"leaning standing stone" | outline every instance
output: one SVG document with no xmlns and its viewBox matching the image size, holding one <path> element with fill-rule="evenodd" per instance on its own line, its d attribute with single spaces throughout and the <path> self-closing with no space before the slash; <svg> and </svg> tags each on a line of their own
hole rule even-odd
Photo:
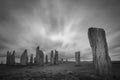
<svg viewBox="0 0 120 80">
<path fill-rule="evenodd" d="M 98 74 L 101 76 L 105 77 L 106 78 L 110 78 L 111 76 L 111 60 L 108 53 L 108 46 L 106 40 L 106 35 L 104 29 L 98 28 L 89 28 L 88 32 L 88 36 L 91 48 L 92 48 L 93 56 L 93 61 Z"/>
</svg>

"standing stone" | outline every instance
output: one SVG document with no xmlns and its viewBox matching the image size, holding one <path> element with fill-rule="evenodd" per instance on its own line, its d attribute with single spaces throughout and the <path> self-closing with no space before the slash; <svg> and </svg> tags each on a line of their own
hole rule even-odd
<svg viewBox="0 0 120 80">
<path fill-rule="evenodd" d="M 44 65 L 44 54 L 42 50 L 39 50 L 39 45 L 36 49 L 36 63 L 40 65 Z"/>
<path fill-rule="evenodd" d="M 61 63 L 64 63 L 64 61 L 62 57 L 61 59 Z"/>
<path fill-rule="evenodd" d="M 75 51 L 75 55 L 76 65 L 79 65 L 80 61 L 80 51 L 76 52 Z"/>
<path fill-rule="evenodd" d="M 34 59 L 34 64 L 37 64 L 37 60 L 35 56 Z"/>
<path fill-rule="evenodd" d="M 20 61 L 22 66 L 23 65 L 27 65 L 28 61 L 28 57 L 27 50 L 25 50 L 21 56 Z"/>
<path fill-rule="evenodd" d="M 11 65 L 12 61 L 12 55 L 10 51 L 9 58 L 10 60 L 9 65 Z"/>
<path fill-rule="evenodd" d="M 97 71 L 97 73 L 101 76 L 105 77 L 106 78 L 110 78 L 111 76 L 111 60 L 108 53 L 108 46 L 106 40 L 106 35 L 104 29 L 98 28 L 89 28 L 88 32 L 88 36 L 91 48 L 92 48 L 93 58 L 93 62 Z"/>
<path fill-rule="evenodd" d="M 14 49 L 13 54 L 10 55 L 10 60 L 11 58 L 10 63 L 12 65 L 16 64 L 15 63 L 15 51 Z"/>
<path fill-rule="evenodd" d="M 42 50 L 40 50 L 40 65 L 44 65 L 44 54 Z"/>
<path fill-rule="evenodd" d="M 53 64 L 54 64 L 54 54 L 52 49 L 50 57 L 50 63 Z"/>
<path fill-rule="evenodd" d="M 10 53 L 11 52 L 7 51 L 6 62 L 7 65 L 10 65 Z"/>
<path fill-rule="evenodd" d="M 35 57 L 36 61 L 37 64 L 41 62 L 39 62 L 40 60 L 39 61 L 40 56 L 39 53 L 40 55 L 39 51 L 40 53 L 39 49 L 39 45 L 36 49 L 36 59 Z"/>
<path fill-rule="evenodd" d="M 58 64 L 58 51 L 55 50 L 54 60 L 54 64 Z"/>
<path fill-rule="evenodd" d="M 33 54 L 31 54 L 30 59 L 30 64 L 33 64 Z"/>
<path fill-rule="evenodd" d="M 14 65 L 15 63 L 15 52 L 14 50 L 12 55 L 11 52 L 7 51 L 6 62 L 7 65 Z"/>
<path fill-rule="evenodd" d="M 66 62 L 67 64 L 68 60 L 66 57 Z"/>
<path fill-rule="evenodd" d="M 45 60 L 46 62 L 44 63 L 48 64 L 48 55 L 46 55 Z"/>
<path fill-rule="evenodd" d="M 40 62 L 40 56 L 39 45 L 36 49 L 36 63 L 39 64 Z"/>
</svg>

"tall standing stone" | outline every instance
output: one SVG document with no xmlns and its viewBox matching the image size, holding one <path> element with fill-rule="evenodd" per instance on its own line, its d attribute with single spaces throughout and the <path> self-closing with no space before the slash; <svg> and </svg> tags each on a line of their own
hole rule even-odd
<svg viewBox="0 0 120 80">
<path fill-rule="evenodd" d="M 20 61 L 21 65 L 27 65 L 28 61 L 28 57 L 27 50 L 25 50 L 21 56 Z"/>
<path fill-rule="evenodd" d="M 39 45 L 36 49 L 36 59 L 35 57 L 36 61 L 37 64 L 40 63 L 40 56 Z"/>
<path fill-rule="evenodd" d="M 30 59 L 30 63 L 33 64 L 33 54 L 31 54 Z"/>
<path fill-rule="evenodd" d="M 54 54 L 52 49 L 50 56 L 50 63 L 53 64 L 54 64 Z"/>
<path fill-rule="evenodd" d="M 80 51 L 76 52 L 75 51 L 75 56 L 76 64 L 79 65 L 80 61 Z"/>
<path fill-rule="evenodd" d="M 54 64 L 58 64 L 58 51 L 55 50 L 54 60 Z"/>
<path fill-rule="evenodd" d="M 40 65 L 44 65 L 44 54 L 42 50 L 39 50 L 39 45 L 36 49 L 36 63 Z"/>
<path fill-rule="evenodd" d="M 111 60 L 108 53 L 108 46 L 106 40 L 106 35 L 104 29 L 98 28 L 89 28 L 88 31 L 88 36 L 91 48 L 92 48 L 93 58 L 93 62 L 97 71 L 98 74 L 106 78 L 110 78 L 111 76 Z"/>
<path fill-rule="evenodd" d="M 40 50 L 40 64 L 43 65 L 44 65 L 44 54 L 42 50 Z"/>
<path fill-rule="evenodd" d="M 48 64 L 48 55 L 46 55 L 45 60 L 46 62 L 44 63 Z"/>
<path fill-rule="evenodd" d="M 12 53 L 10 51 L 9 57 L 10 61 L 9 65 L 11 65 L 12 61 Z"/>
</svg>

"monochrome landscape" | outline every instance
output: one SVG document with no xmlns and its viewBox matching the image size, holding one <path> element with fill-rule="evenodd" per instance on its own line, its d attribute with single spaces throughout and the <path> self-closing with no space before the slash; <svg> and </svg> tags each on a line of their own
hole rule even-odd
<svg viewBox="0 0 120 80">
<path fill-rule="evenodd" d="M 120 0 L 0 0 L 0 80 L 120 80 Z"/>
</svg>

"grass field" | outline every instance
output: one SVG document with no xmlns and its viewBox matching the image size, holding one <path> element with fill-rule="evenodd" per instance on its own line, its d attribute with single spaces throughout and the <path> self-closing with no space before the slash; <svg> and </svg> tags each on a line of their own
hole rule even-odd
<svg viewBox="0 0 120 80">
<path fill-rule="evenodd" d="M 14 66 L 0 65 L 0 80 L 103 80 L 103 78 L 99 76 L 96 75 L 94 67 L 92 63 L 93 62 L 81 62 L 81 64 L 76 66 L 74 62 L 67 62 L 69 63 L 58 64 L 60 65 L 55 65 L 45 64 L 44 66 L 34 65 L 24 66 L 16 65 Z M 113 76 L 114 80 L 120 80 L 120 62 L 113 62 L 112 64 L 112 68 Z"/>
</svg>

